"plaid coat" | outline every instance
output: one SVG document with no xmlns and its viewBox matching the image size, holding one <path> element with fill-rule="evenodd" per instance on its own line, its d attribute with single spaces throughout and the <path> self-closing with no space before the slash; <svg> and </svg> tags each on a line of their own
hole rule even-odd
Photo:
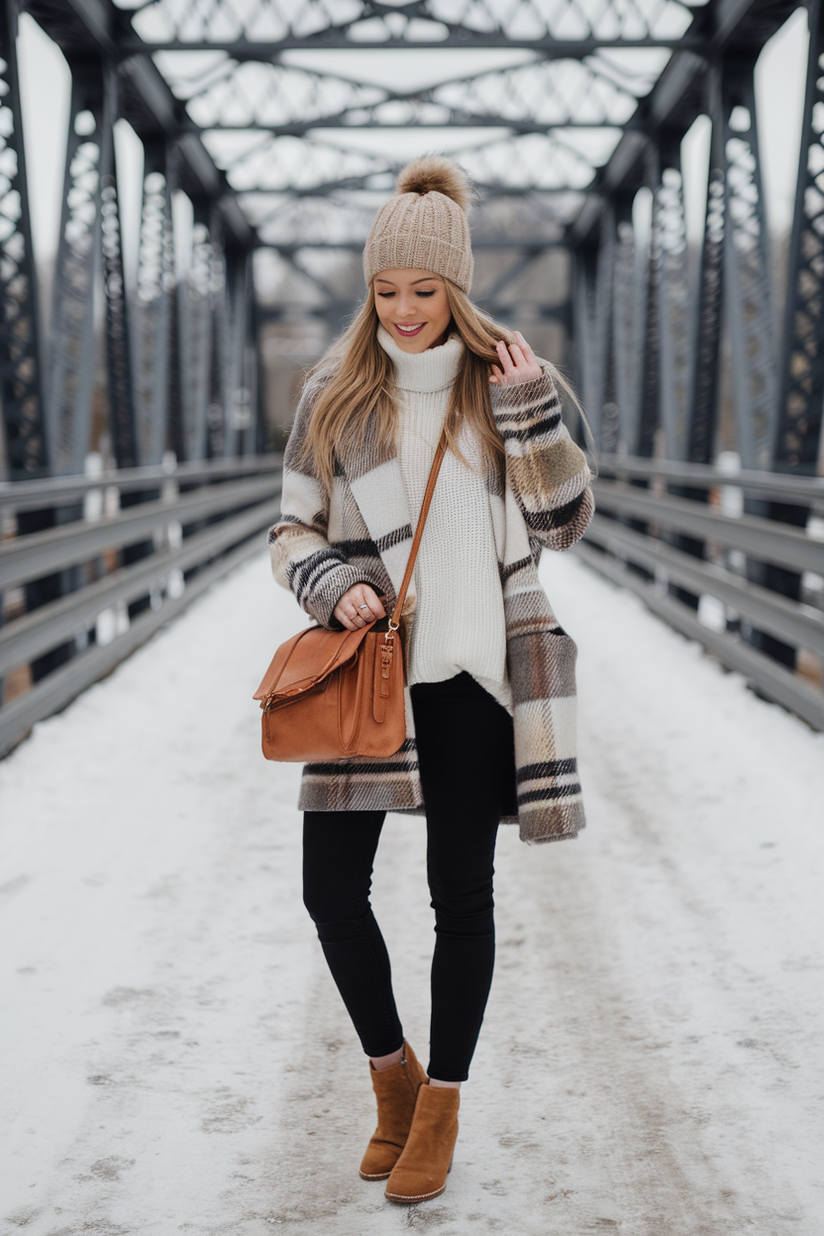
<svg viewBox="0 0 824 1236">
<path fill-rule="evenodd" d="M 582 536 L 593 513 L 587 462 L 562 423 L 559 399 L 548 371 L 540 378 L 514 386 L 490 386 L 494 415 L 505 446 L 505 476 L 491 466 L 486 477 L 503 594 L 507 640 L 507 661 L 513 701 L 518 802 L 504 821 L 520 823 L 520 837 L 527 842 L 545 842 L 573 836 L 585 825 L 575 748 L 575 645 L 558 623 L 538 579 L 537 565 L 543 548 L 566 549 Z M 366 448 L 356 454 L 340 448 L 338 469 L 329 491 L 298 458 L 322 375 L 307 383 L 285 454 L 281 520 L 268 533 L 275 580 L 291 590 L 307 613 L 325 627 L 334 626 L 333 611 L 342 594 L 356 583 L 369 582 L 380 595 L 394 596 L 402 581 L 413 534 L 412 513 L 408 509 L 398 459 L 367 436 Z M 407 739 L 400 751 L 389 758 L 343 760 L 305 765 L 299 804 L 301 810 L 423 810 L 411 706 L 407 689 Z M 414 619 L 414 579 L 404 608 L 407 630 Z"/>
</svg>

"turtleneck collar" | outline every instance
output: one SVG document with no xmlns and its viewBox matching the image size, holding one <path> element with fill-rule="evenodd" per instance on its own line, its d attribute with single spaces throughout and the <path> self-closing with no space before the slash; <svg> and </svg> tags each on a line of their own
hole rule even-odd
<svg viewBox="0 0 824 1236">
<path fill-rule="evenodd" d="M 458 333 L 451 334 L 443 345 L 429 349 L 421 353 L 411 354 L 403 351 L 384 327 L 379 323 L 376 338 L 394 363 L 396 384 L 399 389 L 416 392 L 433 392 L 446 389 L 454 382 L 464 346 Z"/>
</svg>

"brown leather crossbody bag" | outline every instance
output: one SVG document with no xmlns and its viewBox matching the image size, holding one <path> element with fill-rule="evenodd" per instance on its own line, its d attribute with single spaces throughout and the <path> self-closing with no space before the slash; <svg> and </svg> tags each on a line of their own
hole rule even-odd
<svg viewBox="0 0 824 1236">
<path fill-rule="evenodd" d="M 317 625 L 304 629 L 279 647 L 255 695 L 262 710 L 262 747 L 265 758 L 280 761 L 317 761 L 356 757 L 382 757 L 397 753 L 406 738 L 403 651 L 399 633 L 400 618 L 447 442 L 443 432 L 434 457 L 404 577 L 391 617 L 374 621 L 356 631 L 333 631 Z"/>
</svg>

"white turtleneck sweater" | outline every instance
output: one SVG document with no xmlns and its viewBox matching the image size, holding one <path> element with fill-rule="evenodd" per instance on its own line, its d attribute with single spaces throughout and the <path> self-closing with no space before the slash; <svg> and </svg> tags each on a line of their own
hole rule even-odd
<svg viewBox="0 0 824 1236">
<path fill-rule="evenodd" d="M 481 447 L 472 435 L 464 430 L 459 444 L 470 468 L 449 451 L 443 460 L 414 571 L 417 600 L 407 671 L 409 684 L 443 681 L 465 670 L 511 712 L 511 694 L 507 678 L 505 619 L 489 498 L 483 478 Z M 413 528 L 416 524 L 463 348 L 460 337 L 452 334 L 444 345 L 416 354 L 405 353 L 381 325 L 377 338 L 394 363 L 399 415 L 397 446 L 399 461 Z"/>
</svg>

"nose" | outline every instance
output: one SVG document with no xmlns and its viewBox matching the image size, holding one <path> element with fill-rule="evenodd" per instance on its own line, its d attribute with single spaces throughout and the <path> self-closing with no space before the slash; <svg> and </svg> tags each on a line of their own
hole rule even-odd
<svg viewBox="0 0 824 1236">
<path fill-rule="evenodd" d="M 417 308 L 411 295 L 403 293 L 401 293 L 398 308 L 398 317 L 411 318 L 415 316 Z"/>
</svg>

